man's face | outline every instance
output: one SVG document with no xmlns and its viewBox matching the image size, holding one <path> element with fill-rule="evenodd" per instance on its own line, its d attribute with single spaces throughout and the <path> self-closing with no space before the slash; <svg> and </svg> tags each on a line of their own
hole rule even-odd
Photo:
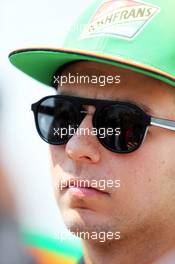
<svg viewBox="0 0 175 264">
<path fill-rule="evenodd" d="M 150 125 L 145 140 L 139 149 L 129 154 L 120 154 L 111 152 L 101 145 L 96 137 L 92 135 L 75 135 L 70 139 L 66 145 L 58 146 L 50 145 L 53 178 L 55 194 L 63 216 L 66 225 L 72 231 L 105 232 L 112 231 L 112 232 L 121 231 L 121 238 L 149 230 L 150 234 L 154 233 L 155 229 L 162 230 L 166 221 L 167 227 L 174 222 L 175 212 L 175 132 Z M 144 109 L 143 105 L 150 109 L 147 113 L 155 117 L 175 120 L 175 95 L 173 89 L 168 85 L 153 78 L 124 69 L 115 67 L 110 65 L 84 61 L 74 63 L 68 66 L 62 74 L 68 76 L 69 72 L 73 75 L 94 75 L 98 76 L 103 75 L 120 75 L 121 83 L 102 86 L 98 84 L 64 84 L 58 89 L 59 93 L 73 96 L 90 98 L 133 102 Z M 94 181 L 106 180 L 120 180 L 120 188 L 106 188 L 106 193 L 102 192 L 97 192 L 93 195 L 80 195 L 68 188 L 61 190 L 58 187 L 61 181 L 70 179 L 74 179 Z M 87 110 L 91 113 L 86 115 L 80 126 L 86 128 L 92 128 L 92 116 L 95 110 L 95 106 L 89 106 Z"/>
</svg>

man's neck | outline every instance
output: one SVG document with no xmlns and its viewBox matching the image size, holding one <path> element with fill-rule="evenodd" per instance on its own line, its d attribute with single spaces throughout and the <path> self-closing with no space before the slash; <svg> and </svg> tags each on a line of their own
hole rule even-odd
<svg viewBox="0 0 175 264">
<path fill-rule="evenodd" d="M 106 264 L 104 263 L 117 264 L 149 264 L 162 264 L 162 260 L 160 259 L 164 259 L 164 254 L 166 258 L 164 261 L 163 264 L 170 264 L 167 262 L 165 262 L 166 259 L 172 258 L 172 256 L 167 256 L 168 252 L 175 250 L 175 245 L 171 239 L 165 241 L 165 235 L 163 239 L 159 238 L 159 239 L 150 238 L 150 240 L 141 238 L 135 239 L 130 239 L 112 242 L 113 241 L 108 241 L 108 243 L 104 243 L 85 240 L 83 241 L 84 257 L 85 264 Z M 173 264 L 175 263 L 174 260 Z"/>
</svg>

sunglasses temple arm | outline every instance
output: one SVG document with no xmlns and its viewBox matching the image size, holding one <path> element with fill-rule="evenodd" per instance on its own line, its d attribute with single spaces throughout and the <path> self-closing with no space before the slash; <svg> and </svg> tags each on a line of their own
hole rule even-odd
<svg viewBox="0 0 175 264">
<path fill-rule="evenodd" d="M 150 124 L 151 125 L 167 129 L 175 131 L 175 121 L 168 120 L 164 119 L 160 119 L 151 117 Z"/>
</svg>

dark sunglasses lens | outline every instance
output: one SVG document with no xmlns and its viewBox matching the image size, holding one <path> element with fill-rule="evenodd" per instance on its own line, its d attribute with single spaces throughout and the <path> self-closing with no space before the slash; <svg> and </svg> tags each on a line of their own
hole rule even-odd
<svg viewBox="0 0 175 264">
<path fill-rule="evenodd" d="M 133 107 L 120 105 L 112 105 L 106 107 L 98 113 L 96 120 L 96 124 L 98 131 L 105 131 L 105 133 L 99 133 L 98 136 L 99 139 L 102 144 L 109 149 L 115 152 L 122 153 L 126 153 L 131 152 L 136 149 L 140 146 L 144 137 L 146 126 L 145 117 L 142 112 L 137 109 Z"/>
<path fill-rule="evenodd" d="M 77 111 L 72 103 L 66 100 L 59 98 L 49 97 L 51 98 L 46 99 L 38 106 L 37 111 L 38 112 L 37 117 L 38 128 L 41 136 L 44 140 L 51 144 L 65 144 L 69 139 L 74 131 L 76 131 L 78 119 Z"/>
</svg>

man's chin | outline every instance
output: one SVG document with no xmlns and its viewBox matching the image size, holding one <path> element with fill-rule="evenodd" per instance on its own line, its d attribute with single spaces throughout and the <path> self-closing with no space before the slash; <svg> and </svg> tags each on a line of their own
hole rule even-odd
<svg viewBox="0 0 175 264">
<path fill-rule="evenodd" d="M 99 217 L 97 221 L 97 216 L 89 215 L 89 214 L 85 209 L 78 209 L 76 213 L 75 212 L 71 214 L 69 212 L 69 218 L 67 214 L 68 213 L 64 214 L 64 221 L 67 228 L 72 234 L 78 238 L 82 239 L 84 241 L 92 243 L 94 246 L 95 244 L 102 245 L 106 244 L 105 245 L 109 244 L 113 241 L 115 244 L 119 242 L 120 238 L 120 231 L 113 228 L 106 224 L 106 223 L 103 218 L 102 221 Z"/>
<path fill-rule="evenodd" d="M 116 229 L 112 227 L 111 223 L 109 223 L 109 219 L 107 217 L 100 215 L 96 212 L 83 208 L 77 208 L 75 209 L 71 209 L 65 210 L 61 212 L 63 217 L 64 222 L 68 230 L 75 233 L 78 232 L 90 232 L 88 233 L 97 232 L 101 232 L 116 231 Z"/>
<path fill-rule="evenodd" d="M 79 234 L 82 232 L 88 232 L 90 235 L 95 233 L 98 234 L 103 233 L 110 234 L 110 238 L 113 234 L 116 238 L 115 234 L 119 232 L 121 234 L 120 241 L 122 241 L 129 238 L 127 237 L 129 237 L 133 238 L 139 234 L 139 233 L 143 234 L 143 230 L 147 229 L 141 225 L 139 229 L 137 224 L 130 223 L 128 220 L 128 225 L 126 219 L 125 220 L 125 221 L 120 218 L 115 218 L 115 222 L 111 220 L 113 220 L 109 215 L 101 214 L 100 212 L 91 210 L 86 208 L 69 208 L 63 209 L 63 207 L 61 211 L 63 218 L 64 222 L 68 230 L 76 236 L 80 238 Z"/>
</svg>

